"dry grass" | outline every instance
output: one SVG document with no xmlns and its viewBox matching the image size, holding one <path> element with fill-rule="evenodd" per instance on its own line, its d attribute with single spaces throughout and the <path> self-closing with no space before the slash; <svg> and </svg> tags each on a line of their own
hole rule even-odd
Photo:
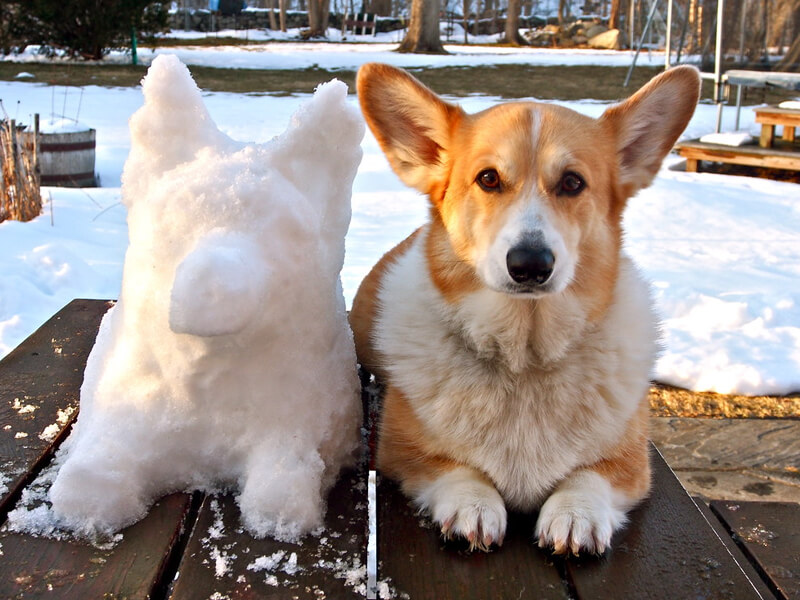
<svg viewBox="0 0 800 600">
<path fill-rule="evenodd" d="M 40 214 L 42 206 L 39 181 L 35 166 L 36 159 L 33 144 L 23 143 L 23 136 L 14 120 L 0 120 L 0 222 L 7 220 L 29 221 Z"/>
<path fill-rule="evenodd" d="M 695 392 L 654 383 L 650 390 L 649 398 L 652 415 L 662 417 L 697 417 L 720 418 L 791 418 L 800 419 L 800 393 L 782 397 L 726 395 L 709 392 Z"/>
</svg>

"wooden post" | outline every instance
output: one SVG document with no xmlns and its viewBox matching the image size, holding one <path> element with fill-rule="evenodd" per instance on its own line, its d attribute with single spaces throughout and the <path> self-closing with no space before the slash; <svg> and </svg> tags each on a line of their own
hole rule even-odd
<svg viewBox="0 0 800 600">
<path fill-rule="evenodd" d="M 41 175 L 40 171 L 39 152 L 40 122 L 40 116 L 37 112 L 34 116 L 34 125 L 33 148 L 33 154 L 34 176 L 37 189 L 40 189 Z"/>
</svg>

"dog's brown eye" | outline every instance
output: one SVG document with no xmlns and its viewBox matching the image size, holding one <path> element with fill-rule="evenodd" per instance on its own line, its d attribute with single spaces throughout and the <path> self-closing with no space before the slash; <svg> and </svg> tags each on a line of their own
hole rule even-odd
<svg viewBox="0 0 800 600">
<path fill-rule="evenodd" d="M 479 173 L 476 179 L 477 182 L 484 191 L 492 192 L 500 190 L 500 177 L 498 173 L 495 169 L 485 169 Z"/>
<path fill-rule="evenodd" d="M 585 187 L 585 183 L 581 176 L 573 172 L 566 172 L 562 177 L 559 186 L 558 194 L 563 195 L 574 196 L 580 193 Z"/>
</svg>

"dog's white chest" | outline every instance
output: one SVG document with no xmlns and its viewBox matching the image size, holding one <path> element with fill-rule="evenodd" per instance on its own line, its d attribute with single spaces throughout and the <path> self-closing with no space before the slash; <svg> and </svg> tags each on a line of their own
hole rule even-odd
<svg viewBox="0 0 800 600">
<path fill-rule="evenodd" d="M 419 242 L 394 265 L 383 282 L 376 340 L 394 383 L 403 389 L 421 422 L 438 447 L 447 448 L 451 458 L 470 465 L 488 474 L 510 507 L 535 509 L 559 480 L 576 468 L 600 460 L 603 451 L 618 440 L 647 389 L 650 369 L 655 355 L 655 329 L 647 288 L 627 259 L 623 259 L 616 301 L 600 324 L 585 326 L 579 316 L 560 319 L 559 332 L 530 332 L 498 327 L 505 319 L 487 298 L 472 297 L 460 313 L 445 303 L 429 279 Z M 552 339 L 550 347 L 540 345 Z"/>
</svg>

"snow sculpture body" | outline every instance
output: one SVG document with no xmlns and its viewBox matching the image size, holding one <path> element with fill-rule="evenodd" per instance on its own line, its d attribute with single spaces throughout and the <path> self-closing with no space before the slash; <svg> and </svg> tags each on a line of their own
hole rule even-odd
<svg viewBox="0 0 800 600">
<path fill-rule="evenodd" d="M 349 225 L 351 185 L 361 156 L 360 143 L 365 128 L 357 109 L 346 104 L 346 86 L 336 80 L 322 86 L 294 117 L 287 131 L 267 144 L 240 144 L 222 134 L 211 120 L 188 70 L 173 56 L 156 57 L 143 83 L 145 104 L 131 119 L 132 149 L 123 174 L 123 199 L 128 208 L 129 238 L 119 302 L 105 316 L 86 368 L 78 422 L 58 459 L 61 465 L 49 496 L 61 524 L 87 534 L 115 531 L 142 518 L 154 500 L 171 491 L 235 489 L 245 525 L 254 535 L 293 539 L 321 524 L 325 494 L 357 445 L 360 408 L 353 342 L 347 322 L 339 275 L 344 259 L 344 238 Z"/>
</svg>

